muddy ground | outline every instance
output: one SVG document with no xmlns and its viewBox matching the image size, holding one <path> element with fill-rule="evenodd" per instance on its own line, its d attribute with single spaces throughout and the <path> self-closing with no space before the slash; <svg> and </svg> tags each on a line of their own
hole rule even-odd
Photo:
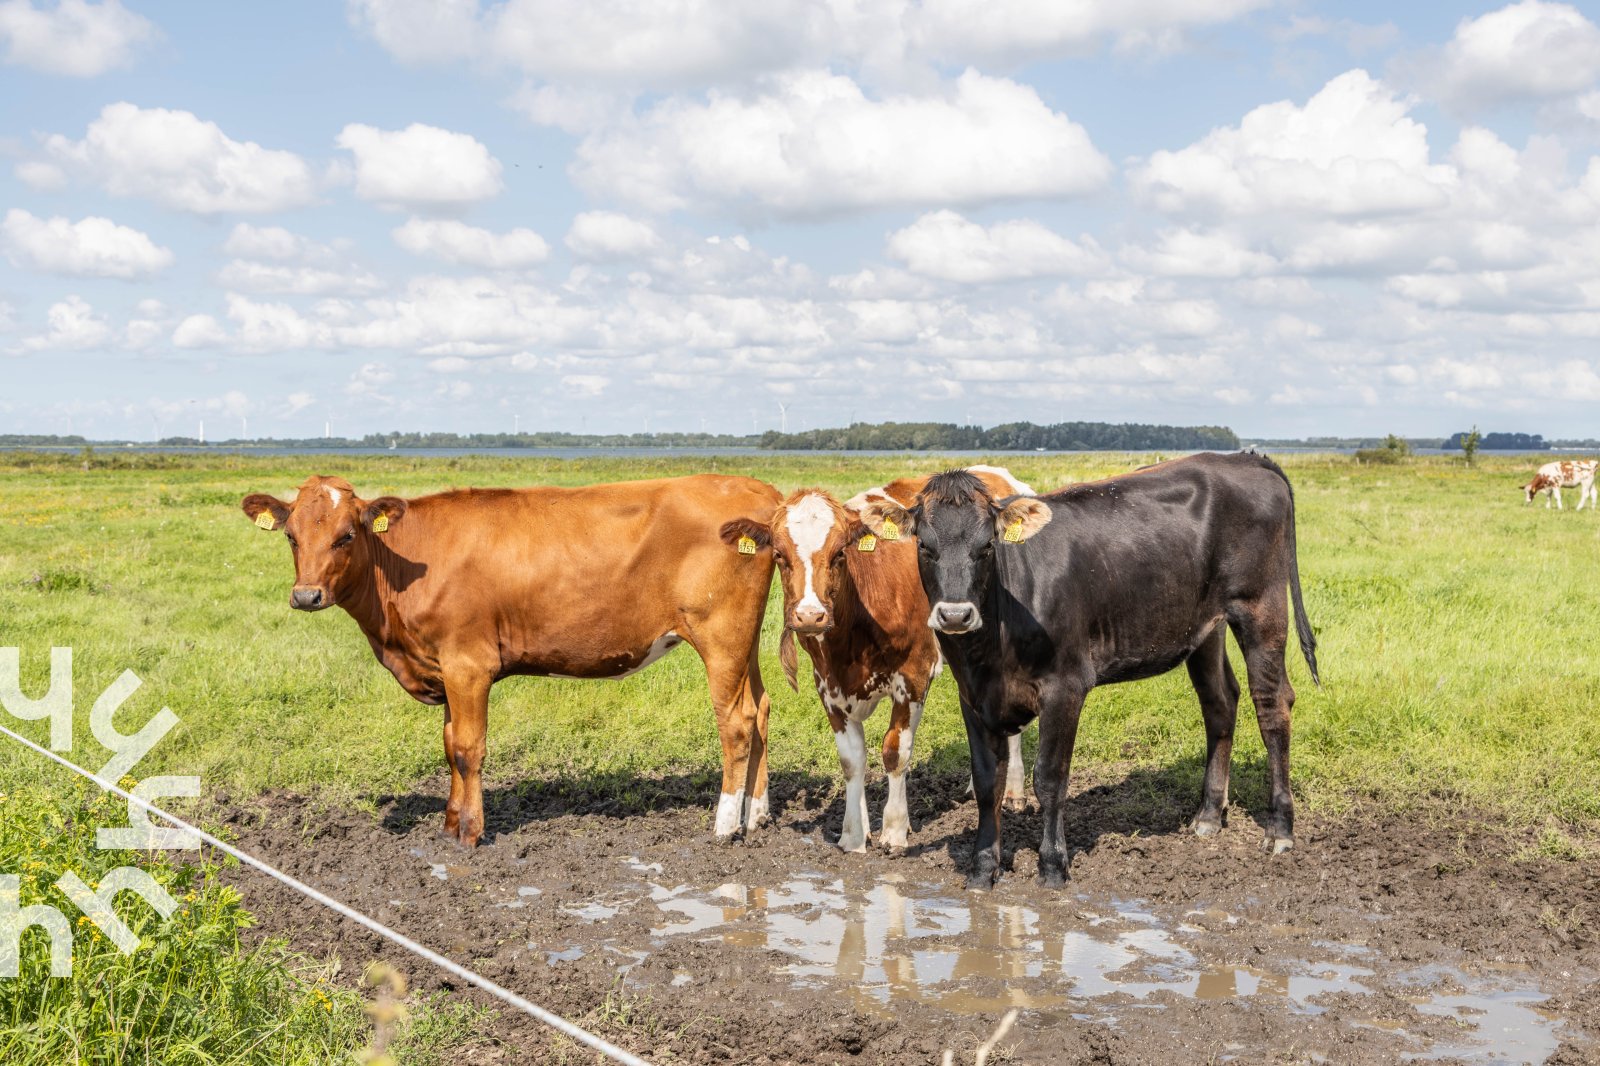
<svg viewBox="0 0 1600 1066">
<path fill-rule="evenodd" d="M 1009 815 L 1004 836 L 1013 867 L 990 894 L 962 889 L 976 816 L 961 779 L 912 773 L 913 834 L 906 856 L 841 854 L 832 844 L 842 817 L 842 792 L 826 777 L 787 776 L 773 782 L 775 823 L 741 844 L 717 847 L 710 839 L 711 779 L 560 779 L 488 790 L 489 845 L 467 854 L 438 838 L 444 779 L 412 795 L 375 797 L 380 815 L 322 810 L 294 795 L 268 796 L 225 812 L 242 846 L 363 911 L 658 1063 L 935 1064 L 948 1047 L 964 1062 L 1013 1004 L 1022 1015 L 991 1060 L 1034 1064 L 1255 1062 L 1600 1062 L 1600 879 L 1590 863 L 1526 857 L 1531 840 L 1438 801 L 1402 815 L 1360 811 L 1335 818 L 1301 814 L 1296 850 L 1273 859 L 1258 851 L 1260 828 L 1237 805 L 1225 832 L 1204 841 L 1187 833 L 1169 783 L 1137 770 L 1076 786 L 1068 834 L 1077 851 L 1066 890 L 1049 892 L 1035 883 L 1037 814 Z M 269 934 L 315 956 L 338 955 L 353 974 L 372 957 L 399 963 L 423 992 L 455 984 L 366 931 L 247 871 L 231 875 Z M 466 1063 L 594 1061 L 530 1021 L 501 1010 L 455 1061 Z M 883 784 L 868 790 L 876 818 Z"/>
</svg>

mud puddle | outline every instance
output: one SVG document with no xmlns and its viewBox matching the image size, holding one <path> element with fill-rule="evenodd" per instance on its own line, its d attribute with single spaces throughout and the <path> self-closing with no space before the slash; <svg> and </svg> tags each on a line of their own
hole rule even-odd
<svg viewBox="0 0 1600 1066">
<path fill-rule="evenodd" d="M 545 952 L 548 963 L 575 961 L 596 948 L 634 959 L 616 969 L 625 975 L 681 937 L 725 950 L 709 954 L 704 968 L 674 967 L 668 984 L 675 988 L 716 979 L 719 956 L 738 951 L 765 951 L 775 956 L 772 970 L 799 992 L 830 992 L 865 1013 L 894 1020 L 912 1003 L 959 1015 L 998 1015 L 1010 1009 L 1064 1010 L 1115 1029 L 1140 1024 L 1140 1015 L 1175 999 L 1194 1001 L 1261 1000 L 1263 1008 L 1308 1016 L 1325 1013 L 1324 999 L 1339 996 L 1349 1005 L 1372 999 L 1372 1016 L 1351 1020 L 1401 1040 L 1404 1058 L 1469 1062 L 1545 1062 L 1560 1046 L 1561 1019 L 1541 1006 L 1550 999 L 1526 973 L 1481 972 L 1441 965 L 1407 969 L 1388 966 L 1374 947 L 1313 939 L 1308 956 L 1284 956 L 1252 966 L 1217 959 L 1215 937 L 1194 919 L 1228 930 L 1240 919 L 1215 908 L 1163 919 L 1142 901 L 1072 895 L 1035 906 L 1005 901 L 1005 894 L 952 894 L 948 885 L 887 872 L 862 892 L 823 871 L 806 871 L 772 886 L 725 882 L 712 887 L 662 884 L 663 864 L 622 857 L 610 885 L 588 902 L 561 910 L 595 926 L 592 946 Z M 1398 1000 L 1411 1008 L 1405 1017 L 1384 1017 L 1380 1010 Z M 623 986 L 647 993 L 653 979 L 625 976 Z"/>
<path fill-rule="evenodd" d="M 239 819 L 242 845 L 552 1009 L 588 1022 L 660 1063 L 935 1064 L 946 1047 L 967 1054 L 1013 1006 L 1023 1012 L 1006 1048 L 1016 1063 L 1352 1062 L 1600 1063 L 1600 954 L 1581 915 L 1600 905 L 1594 874 L 1574 864 L 1510 863 L 1505 839 L 1473 841 L 1460 823 L 1422 834 L 1388 822 L 1321 824 L 1308 817 L 1297 851 L 1270 861 L 1255 850 L 1257 831 L 1247 822 L 1205 842 L 1159 825 L 1124 834 L 1098 827 L 1081 840 L 1066 891 L 1044 890 L 1030 875 L 1034 857 L 1023 845 L 993 893 L 968 893 L 960 886 L 972 810 L 951 794 L 944 809 L 923 810 L 907 857 L 841 854 L 828 843 L 837 831 L 838 799 L 814 802 L 791 791 L 774 827 L 735 847 L 713 846 L 697 804 L 633 814 L 587 814 L 506 801 L 490 806 L 494 845 L 464 854 L 434 837 L 437 816 L 423 803 L 392 802 L 380 817 L 311 810 L 294 796 Z M 297 949 L 361 962 L 391 953 L 381 942 L 257 881 L 239 881 L 268 934 L 289 935 Z M 502 1015 L 460 1061 L 515 1061 L 553 1045 L 536 1026 Z M 1027 814 L 1008 826 L 1008 843 L 1034 836 Z M 1109 812 L 1092 792 L 1080 803 L 1086 817 Z M 409 963 L 422 989 L 445 984 Z M 617 996 L 632 1005 L 619 1020 Z"/>
</svg>

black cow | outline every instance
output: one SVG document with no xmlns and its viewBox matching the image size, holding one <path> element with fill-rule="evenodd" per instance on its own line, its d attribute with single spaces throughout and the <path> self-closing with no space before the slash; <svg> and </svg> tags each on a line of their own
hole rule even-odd
<svg viewBox="0 0 1600 1066">
<path fill-rule="evenodd" d="M 1226 624 L 1240 643 L 1268 757 L 1270 791 L 1265 846 L 1275 854 L 1292 846 L 1293 809 L 1289 783 L 1290 713 L 1295 697 L 1285 666 L 1288 584 L 1301 648 L 1316 682 L 1315 642 L 1302 602 L 1296 551 L 1293 493 L 1284 471 L 1264 455 L 1194 455 L 1103 481 L 1074 485 L 1044 496 L 992 499 L 981 482 L 962 470 L 934 476 L 909 511 L 890 500 L 872 500 L 862 510 L 863 521 L 881 535 L 886 518 L 918 539 L 920 576 L 932 607 L 929 619 L 956 681 L 969 740 L 980 820 L 969 887 L 992 886 L 1000 860 L 999 789 L 1006 771 L 1007 737 L 1041 718 L 1034 787 L 1044 816 L 1039 870 L 1046 885 L 1063 883 L 1067 861 L 1062 815 L 1076 731 L 1085 697 L 1094 686 L 1152 677 L 1186 662 L 1203 711 L 1209 749 L 1200 807 L 1191 824 L 1200 836 L 1217 832 L 1224 823 L 1239 686 L 1226 655 Z"/>
</svg>

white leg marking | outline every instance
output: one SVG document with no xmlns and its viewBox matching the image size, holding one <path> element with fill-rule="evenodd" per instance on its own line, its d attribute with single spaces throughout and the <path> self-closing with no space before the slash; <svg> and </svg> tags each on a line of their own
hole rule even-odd
<svg viewBox="0 0 1600 1066">
<path fill-rule="evenodd" d="M 841 849 L 848 852 L 864 852 L 869 834 L 864 785 L 866 754 L 864 732 L 861 722 L 852 719 L 846 722 L 845 729 L 835 734 L 842 770 L 846 779 L 846 793 L 843 825 L 838 844 Z"/>
<path fill-rule="evenodd" d="M 769 796 L 765 794 L 760 797 L 750 799 L 745 824 L 746 828 L 752 830 L 766 823 L 769 817 Z"/>
<path fill-rule="evenodd" d="M 918 702 L 910 702 L 909 707 L 909 722 L 899 735 L 897 769 L 888 776 L 889 789 L 883 812 L 880 843 L 887 848 L 902 848 L 906 846 L 910 827 L 906 788 L 906 776 L 911 760 L 915 732 L 920 722 L 924 704 Z"/>
<path fill-rule="evenodd" d="M 1008 768 L 1006 782 L 1005 800 L 1010 801 L 1025 802 L 1024 783 L 1024 774 L 1021 733 L 1008 738 Z"/>
<path fill-rule="evenodd" d="M 742 788 L 733 793 L 722 793 L 719 800 L 714 834 L 719 838 L 729 837 L 740 828 L 744 805 L 745 793 Z"/>
</svg>

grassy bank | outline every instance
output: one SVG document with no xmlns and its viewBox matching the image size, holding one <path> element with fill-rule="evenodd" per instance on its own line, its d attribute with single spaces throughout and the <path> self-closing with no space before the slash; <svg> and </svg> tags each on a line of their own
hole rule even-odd
<svg viewBox="0 0 1600 1066">
<path fill-rule="evenodd" d="M 286 607 L 292 569 L 284 538 L 255 530 L 237 509 L 246 492 L 286 493 L 310 472 L 346 475 L 364 495 L 421 493 L 461 485 L 575 484 L 716 470 L 759 476 L 785 489 L 815 484 L 845 495 L 901 474 L 938 469 L 937 458 L 806 457 L 544 461 L 506 458 L 112 456 L 84 467 L 78 455 L 0 454 L 0 645 L 21 647 L 25 692 L 44 691 L 51 645 L 74 648 L 77 758 L 93 767 L 104 757 L 87 727 L 93 699 L 126 668 L 145 682 L 117 716 L 127 732 L 167 705 L 181 721 L 134 773 L 200 774 L 207 792 L 247 796 L 272 787 L 314 792 L 330 803 L 357 803 L 440 773 L 439 710 L 413 703 L 377 664 L 355 624 L 340 612 L 302 615 Z M 1295 687 L 1294 784 L 1305 808 L 1335 813 L 1353 803 L 1378 803 L 1398 814 L 1443 800 L 1516 824 L 1542 826 L 1550 853 L 1577 854 L 1600 833 L 1600 669 L 1588 646 L 1600 596 L 1586 564 L 1600 545 L 1600 516 L 1524 507 L 1515 488 L 1531 464 L 1488 457 L 1474 469 L 1442 457 L 1376 468 L 1328 455 L 1284 459 L 1297 491 L 1301 561 L 1308 610 L 1319 635 L 1324 687 L 1314 688 L 1296 652 L 1290 652 Z M 708 819 L 720 755 L 697 658 L 682 650 L 634 678 L 609 684 L 515 678 L 496 687 L 491 708 L 488 777 L 629 781 L 680 773 L 704 784 Z M 299 1043 L 261 1061 L 312 1061 L 359 1046 L 358 1005 L 350 998 L 313 1011 L 304 961 L 241 951 L 232 932 L 245 913 L 201 872 L 181 874 L 198 897 L 185 916 L 149 927 L 215 962 L 185 972 L 214 985 L 260 970 L 259 1010 L 291 1027 Z M 1092 695 L 1079 736 L 1077 770 L 1100 778 L 1156 766 L 1197 792 L 1203 735 L 1184 671 Z M 7 809 L 0 873 L 61 867 L 52 825 L 82 821 L 86 799 L 20 751 L 0 760 L 0 790 L 30 799 Z M 835 747 L 814 696 L 785 689 L 776 663 L 777 601 L 769 607 L 763 669 L 773 693 L 772 762 L 775 771 L 835 773 Z M 1038 489 L 1129 470 L 1150 455 L 996 457 Z M 919 761 L 946 770 L 965 763 L 965 741 L 949 679 L 938 682 L 918 739 Z M 1259 805 L 1261 748 L 1246 706 L 1237 750 L 1236 803 Z M 146 965 L 103 952 L 85 955 L 81 973 L 127 982 Z M 24 905 L 55 891 L 43 882 L 24 885 Z M 138 1021 L 113 1024 L 105 1039 L 131 1039 Z M 232 1038 L 245 1047 L 256 1023 L 242 1017 Z M 42 742 L 44 723 L 7 723 Z M 199 1061 L 250 1061 L 220 1053 Z M 62 1005 L 58 1030 L 74 1025 Z"/>
</svg>

